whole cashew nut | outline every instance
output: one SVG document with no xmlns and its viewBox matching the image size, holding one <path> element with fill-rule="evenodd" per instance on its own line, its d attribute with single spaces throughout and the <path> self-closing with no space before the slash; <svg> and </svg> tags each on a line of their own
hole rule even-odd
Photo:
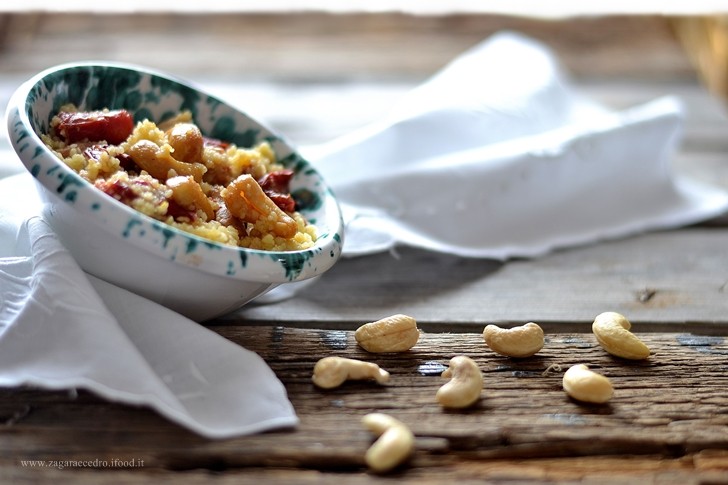
<svg viewBox="0 0 728 485">
<path fill-rule="evenodd" d="M 411 430 L 402 422 L 388 415 L 381 413 L 369 413 L 362 418 L 362 424 L 372 432 L 379 437 L 366 452 L 365 460 L 369 468 L 380 473 L 389 471 L 404 462 L 411 454 L 414 448 L 415 438 Z"/>
<path fill-rule="evenodd" d="M 376 364 L 348 358 L 338 357 L 326 357 L 319 360 L 314 367 L 312 379 L 314 384 L 319 387 L 326 389 L 336 388 L 348 380 L 355 380 L 372 379 L 381 384 L 388 382 L 390 374 L 386 371 L 382 369 Z"/>
<path fill-rule="evenodd" d="M 579 364 L 571 367 L 565 372 L 562 380 L 562 384 L 565 391 L 573 398 L 580 401 L 594 403 L 604 403 L 613 397 L 613 387 L 609 379 L 602 375 L 592 371 L 584 364 Z"/>
<path fill-rule="evenodd" d="M 155 178 L 161 181 L 165 181 L 170 175 L 170 171 L 174 171 L 175 175 L 192 176 L 196 182 L 200 182 L 207 169 L 202 163 L 186 163 L 173 158 L 170 152 L 171 146 L 160 147 L 151 140 L 141 139 L 128 148 L 127 152 L 138 166 Z"/>
<path fill-rule="evenodd" d="M 242 221 L 250 223 L 255 223 L 260 220 L 265 221 L 270 225 L 270 231 L 276 235 L 285 238 L 291 238 L 296 235 L 298 228 L 296 221 L 276 205 L 263 190 L 255 179 L 249 174 L 242 174 L 221 191 L 221 195 L 229 212 Z"/>
<path fill-rule="evenodd" d="M 519 358 L 532 356 L 542 349 L 544 345 L 544 333 L 540 326 L 533 322 L 529 322 L 521 326 L 508 329 L 504 329 L 492 324 L 486 326 L 483 332 L 483 337 L 487 346 L 497 353 L 507 356 Z"/>
<path fill-rule="evenodd" d="M 174 158 L 182 162 L 189 163 L 200 162 L 202 159 L 204 140 L 203 136 L 199 128 L 193 123 L 182 122 L 176 124 L 165 132 L 170 145 L 173 149 Z"/>
<path fill-rule="evenodd" d="M 443 377 L 452 379 L 437 391 L 436 397 L 437 401 L 444 407 L 449 408 L 463 408 L 471 406 L 479 399 L 483 385 L 483 379 L 482 374 L 477 364 L 470 358 L 466 356 L 457 356 L 450 359 L 449 368 L 442 373 Z"/>
<path fill-rule="evenodd" d="M 355 339 L 360 346 L 369 352 L 374 353 L 403 352 L 409 350 L 417 343 L 420 336 L 416 321 L 413 317 L 401 314 L 397 314 L 360 326 L 355 332 Z"/>
<path fill-rule="evenodd" d="M 592 329 L 600 345 L 610 354 L 627 359 L 638 360 L 649 358 L 650 350 L 640 339 L 630 332 L 631 324 L 627 318 L 620 314 L 615 312 L 605 312 L 598 315 L 593 322 Z"/>
<path fill-rule="evenodd" d="M 177 176 L 167 179 L 165 184 L 172 190 L 172 199 L 180 205 L 188 209 L 198 209 L 203 210 L 208 220 L 214 219 L 215 215 L 212 204 L 203 191 L 200 185 L 190 176 Z"/>
</svg>

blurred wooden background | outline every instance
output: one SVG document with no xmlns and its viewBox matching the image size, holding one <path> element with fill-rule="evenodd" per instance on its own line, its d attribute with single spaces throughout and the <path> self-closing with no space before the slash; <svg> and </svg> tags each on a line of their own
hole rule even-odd
<svg viewBox="0 0 728 485">
<path fill-rule="evenodd" d="M 0 65 L 4 74 L 31 72 L 60 62 L 91 58 L 143 63 L 184 74 L 252 80 L 264 79 L 295 80 L 326 80 L 358 79 L 379 80 L 420 79 L 432 73 L 459 53 L 499 30 L 517 30 L 549 44 L 575 76 L 587 78 L 687 78 L 693 76 L 693 69 L 675 37 L 671 18 L 658 16 L 597 16 L 547 20 L 503 15 L 463 14 L 419 16 L 400 13 L 372 14 L 359 13 L 335 14 L 309 12 L 284 14 L 143 14 L 133 15 L 54 13 L 5 14 L 0 20 L 1 44 Z"/>
<path fill-rule="evenodd" d="M 303 423 L 298 430 L 211 443 L 178 429 L 151 412 L 109 404 L 90 395 L 2 389 L 0 417 L 5 416 L 5 431 L 0 434 L 0 482 L 25 483 L 60 481 L 78 483 L 239 483 L 244 479 L 267 483 L 379 483 L 392 478 L 401 483 L 524 483 L 727 483 L 725 339 L 728 317 L 727 254 L 728 214 L 702 224 L 559 251 L 540 258 L 510 261 L 470 260 L 413 249 L 343 260 L 312 287 L 275 305 L 250 305 L 211 326 L 220 335 L 260 353 L 283 380 Z M 0 15 L 0 115 L 16 85 L 46 67 L 69 61 L 96 59 L 138 63 L 187 78 L 264 121 L 301 146 L 328 140 L 378 118 L 403 95 L 459 54 L 499 30 L 516 30 L 551 47 L 584 95 L 613 108 L 629 107 L 665 95 L 677 95 L 685 104 L 684 138 L 673 162 L 675 171 L 728 189 L 728 117 L 714 80 L 703 83 L 707 70 L 720 77 L 720 58 L 705 55 L 706 17 L 596 16 L 542 20 L 517 16 L 467 14 L 418 16 L 398 13 L 333 14 L 311 12 L 270 14 L 175 14 L 115 15 L 29 13 Z M 551 335 L 544 357 L 524 363 L 490 361 L 488 392 L 481 412 L 443 413 L 430 403 L 428 376 L 412 374 L 420 362 L 444 362 L 450 352 L 480 353 L 484 323 L 519 324 L 535 320 Z M 316 358 L 336 351 L 358 356 L 350 330 L 394 312 L 414 315 L 425 333 L 421 347 L 405 359 L 387 359 L 385 367 L 400 379 L 372 395 L 365 383 L 325 394 L 311 387 L 309 372 Z M 412 466 L 395 478 L 368 475 L 360 459 L 371 438 L 364 430 L 351 430 L 359 415 L 382 406 L 413 424 L 420 443 Z M 562 396 L 558 373 L 544 377 L 543 367 L 587 359 L 625 383 L 623 396 L 607 409 L 579 408 Z M 595 315 L 609 309 L 626 313 L 639 332 L 680 332 L 646 336 L 657 356 L 644 366 L 624 366 L 596 348 L 589 328 Z M 146 459 L 144 470 L 29 469 L 18 466 L 18 459 L 87 459 L 101 456 Z M 19 170 L 6 139 L 0 135 L 0 176 Z M 522 399 L 529 390 L 539 399 Z"/>
<path fill-rule="evenodd" d="M 615 107 L 627 106 L 658 96 L 696 88 L 700 81 L 693 63 L 676 34 L 675 17 L 649 15 L 576 17 L 553 19 L 481 14 L 415 15 L 400 13 L 301 13 L 171 14 L 13 13 L 0 14 L 0 111 L 1 115 L 14 88 L 39 70 L 61 63 L 82 60 L 107 60 L 136 63 L 163 70 L 209 87 L 219 95 L 237 97 L 243 108 L 285 133 L 296 144 L 318 143 L 347 132 L 382 115 L 399 96 L 440 69 L 454 57 L 500 30 L 515 30 L 541 41 L 551 47 L 571 76 L 595 98 Z M 0 136 L 0 154 L 8 151 L 7 142 Z"/>
</svg>

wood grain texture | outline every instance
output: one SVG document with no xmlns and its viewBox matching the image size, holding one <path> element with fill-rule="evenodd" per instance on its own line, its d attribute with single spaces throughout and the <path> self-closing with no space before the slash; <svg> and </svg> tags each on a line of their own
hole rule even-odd
<svg viewBox="0 0 728 485">
<path fill-rule="evenodd" d="M 547 334 L 547 344 L 537 356 L 520 360 L 498 356 L 485 347 L 480 333 L 445 334 L 424 332 L 414 349 L 402 354 L 368 354 L 356 345 L 352 332 L 276 327 L 232 327 L 217 328 L 218 333 L 259 353 L 282 380 L 302 423 L 296 428 L 242 438 L 216 441 L 206 440 L 178 428 L 148 410 L 110 404 L 81 391 L 78 395 L 27 389 L 0 391 L 0 470 L 3 476 L 21 481 L 61 478 L 79 483 L 123 483 L 146 480 L 164 484 L 184 475 L 192 484 L 223 471 L 220 484 L 244 479 L 263 480 L 267 483 L 375 483 L 386 478 L 372 475 L 364 468 L 363 455 L 373 438 L 358 422 L 366 412 L 387 412 L 408 424 L 417 436 L 416 452 L 410 461 L 393 474 L 406 483 L 437 483 L 444 479 L 461 481 L 526 479 L 536 483 L 549 483 L 609 480 L 672 480 L 663 483 L 704 483 L 712 477 L 728 478 L 728 382 L 726 362 L 728 347 L 724 338 L 681 333 L 640 335 L 654 353 L 647 361 L 633 362 L 611 357 L 600 348 L 592 334 Z M 438 374 L 453 355 L 468 355 L 478 363 L 485 376 L 485 388 L 475 408 L 461 411 L 445 411 L 436 403 L 435 392 L 445 381 Z M 392 373 L 390 383 L 349 382 L 337 389 L 322 391 L 311 384 L 311 372 L 316 360 L 332 354 L 374 361 Z M 585 405 L 567 398 L 561 387 L 562 372 L 575 363 L 584 363 L 613 380 L 616 395 L 607 405 Z M 23 468 L 21 460 L 143 460 L 143 468 Z"/>
<path fill-rule="evenodd" d="M 728 483 L 728 345 L 725 340 L 728 319 L 728 214 L 694 227 L 653 233 L 561 251 L 534 260 L 469 260 L 411 249 L 342 261 L 328 274 L 292 299 L 273 305 L 250 306 L 211 325 L 213 331 L 262 355 L 281 379 L 301 420 L 299 427 L 242 438 L 210 441 L 179 428 L 148 409 L 112 404 L 85 392 L 0 388 L 0 483 L 156 484 L 161 483 L 371 484 L 378 483 L 614 483 L 707 484 Z M 677 95 L 686 103 L 685 134 L 674 163 L 678 172 L 728 188 L 728 121 L 724 106 L 697 84 L 695 73 L 664 17 L 596 17 L 547 22 L 501 16 L 305 15 L 102 16 L 86 15 L 13 15 L 0 17 L 0 97 L 5 100 L 16 84 L 43 68 L 66 61 L 93 58 L 146 64 L 203 83 L 242 108 L 247 108 L 300 145 L 325 141 L 381 117 L 392 103 L 461 52 L 500 29 L 518 30 L 550 45 L 584 94 L 615 109 L 627 108 L 663 95 Z M 362 457 L 373 437 L 359 425 L 360 416 L 372 411 L 388 412 L 410 425 L 417 435 L 417 450 L 409 463 L 388 477 L 366 471 Z M 370 356 L 356 346 L 351 331 L 362 323 L 400 312 L 414 315 L 425 332 L 415 349 L 401 355 Z M 484 371 L 486 387 L 477 406 L 467 411 L 443 411 L 434 400 L 442 368 L 455 353 L 472 356 Z M 655 354 L 647 361 L 634 363 L 610 357 L 598 347 L 589 327 L 595 315 L 609 309 L 625 313 Z M 547 346 L 536 356 L 522 361 L 499 357 L 484 347 L 480 333 L 486 323 L 515 324 L 536 321 L 547 330 Z M 320 391 L 309 381 L 315 361 L 330 354 L 376 361 L 393 374 L 389 385 L 353 381 L 336 390 Z M 574 363 L 585 363 L 613 379 L 617 394 L 607 406 L 583 405 L 568 398 L 561 389 L 562 372 Z M 23 467 L 22 460 L 97 460 L 142 463 L 135 467 Z"/>
<path fill-rule="evenodd" d="M 640 78 L 669 74 L 671 78 L 681 74 L 695 80 L 695 71 L 675 34 L 673 18 L 660 15 L 608 15 L 547 20 L 494 14 L 459 14 L 424 16 L 401 13 L 305 13 L 157 14 L 37 13 L 0 14 L 4 55 L 22 62 L 9 67 L 14 71 L 37 67 L 45 60 L 69 60 L 82 52 L 97 53 L 119 60 L 141 55 L 163 66 L 179 65 L 182 70 L 202 72 L 214 65 L 220 74 L 270 75 L 282 69 L 321 77 L 333 73 L 373 73 L 386 66 L 385 75 L 399 75 L 423 68 L 438 68 L 455 54 L 450 49 L 464 49 L 496 32 L 508 30 L 520 32 L 551 44 L 568 65 L 590 78 L 634 76 Z M 234 68 L 265 60 L 269 60 L 259 72 L 241 73 Z M 337 60 L 335 69 L 316 73 L 317 69 Z M 321 59 L 311 58 L 312 53 L 321 53 Z M 281 60 L 292 60 L 288 67 L 282 65 Z M 227 61 L 219 66 L 212 63 L 221 59 Z M 231 53 L 247 55 L 226 56 Z"/>
<path fill-rule="evenodd" d="M 395 255 L 387 253 L 359 258 L 344 259 L 318 281 L 303 289 L 294 298 L 271 305 L 253 305 L 220 320 L 225 323 L 285 320 L 300 325 L 323 325 L 335 328 L 354 328 L 370 318 L 399 312 L 411 314 L 424 324 L 437 326 L 442 330 L 475 329 L 489 323 L 517 324 L 534 321 L 553 331 L 585 331 L 596 315 L 604 311 L 619 311 L 648 331 L 664 331 L 684 325 L 695 331 L 723 332 L 728 318 L 728 254 L 725 250 L 728 236 L 724 229 L 693 228 L 688 230 L 654 233 L 561 251 L 535 259 L 510 261 L 505 264 L 490 260 L 471 260 L 406 248 L 398 249 Z"/>
<path fill-rule="evenodd" d="M 597 16 L 548 21 L 500 15 L 463 15 L 421 16 L 401 14 L 345 14 L 307 13 L 303 14 L 159 15 L 99 15 L 75 14 L 10 14 L 4 22 L 1 60 L 11 72 L 33 72 L 57 63 L 78 60 L 78 56 L 147 64 L 182 75 L 206 73 L 217 77 L 242 81 L 258 79 L 316 80 L 421 78 L 433 73 L 458 54 L 498 31 L 507 30 L 518 31 L 549 43 L 572 71 L 581 77 L 680 78 L 695 79 L 695 71 L 682 50 L 666 18 L 658 16 Z"/>
</svg>

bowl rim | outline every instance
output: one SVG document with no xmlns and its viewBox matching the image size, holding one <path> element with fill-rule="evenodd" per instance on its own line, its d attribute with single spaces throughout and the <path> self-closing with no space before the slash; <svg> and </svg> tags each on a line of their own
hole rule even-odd
<svg viewBox="0 0 728 485">
<path fill-rule="evenodd" d="M 49 192 L 54 192 L 29 165 L 29 158 L 12 134 L 15 116 L 30 136 L 34 144 L 67 176 L 71 178 L 87 196 L 108 207 L 114 212 L 141 223 L 144 228 L 168 231 L 184 240 L 190 240 L 205 251 L 205 259 L 243 261 L 243 269 L 232 273 L 228 270 L 217 269 L 208 264 L 198 264 L 182 259 L 172 259 L 173 262 L 180 263 L 204 272 L 237 280 L 282 283 L 304 280 L 321 274 L 332 266 L 340 258 L 343 242 L 343 215 L 335 195 L 319 171 L 292 146 L 282 135 L 228 102 L 210 93 L 195 83 L 174 75 L 152 68 L 130 63 L 106 61 L 81 61 L 60 64 L 43 70 L 22 83 L 10 98 L 6 115 L 11 144 L 27 171 Z M 248 248 L 223 244 L 182 230 L 144 214 L 103 193 L 60 160 L 55 155 L 43 142 L 34 128 L 29 116 L 32 106 L 28 98 L 32 90 L 45 79 L 60 72 L 95 67 L 117 69 L 131 71 L 169 81 L 184 88 L 193 90 L 203 98 L 221 104 L 271 135 L 297 157 L 297 164 L 302 163 L 308 175 L 314 174 L 320 185 L 317 189 L 322 195 L 326 218 L 331 227 L 323 234 L 317 234 L 317 239 L 311 248 L 291 251 L 272 251 Z M 148 244 L 137 238 L 127 240 L 140 248 L 165 258 L 156 245 Z M 112 232 L 107 225 L 95 221 L 98 228 Z M 290 271 L 290 264 L 302 266 Z M 93 213 L 87 210 L 85 214 L 93 217 Z M 309 260 L 309 265 L 301 262 Z M 258 256 L 253 259 L 246 256 Z"/>
</svg>

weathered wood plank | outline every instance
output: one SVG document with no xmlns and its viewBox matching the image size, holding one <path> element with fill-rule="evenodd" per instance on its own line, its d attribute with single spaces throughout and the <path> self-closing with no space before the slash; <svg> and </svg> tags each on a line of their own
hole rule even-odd
<svg viewBox="0 0 728 485">
<path fill-rule="evenodd" d="M 297 13 L 288 14 L 177 15 L 132 15 L 54 14 L 10 15 L 6 20 L 3 57 L 10 72 L 32 72 L 57 63 L 78 60 L 79 55 L 88 58 L 151 63 L 158 68 L 183 73 L 214 73 L 218 77 L 243 80 L 276 78 L 306 80 L 366 78 L 396 79 L 428 76 L 456 55 L 496 32 L 503 30 L 519 31 L 551 44 L 570 69 L 580 76 L 595 78 L 626 75 L 633 79 L 676 77 L 695 79 L 695 72 L 677 40 L 666 16 L 601 16 L 546 20 L 498 15 L 461 15 L 421 16 L 401 14 L 353 14 Z"/>
<path fill-rule="evenodd" d="M 432 484 L 445 477 L 465 480 L 477 477 L 499 479 L 517 475 L 519 470 L 538 479 L 535 483 L 548 483 L 580 477 L 598 478 L 612 466 L 623 470 L 625 478 L 636 475 L 654 479 L 670 472 L 689 483 L 712 474 L 726 475 L 728 451 L 728 380 L 725 362 L 728 346 L 723 338 L 682 334 L 642 334 L 654 354 L 645 362 L 631 362 L 609 356 L 598 346 L 592 334 L 551 334 L 543 351 L 533 358 L 517 360 L 498 356 L 487 349 L 477 333 L 454 334 L 424 333 L 416 347 L 404 354 L 371 355 L 356 346 L 352 332 L 270 327 L 216 327 L 222 335 L 261 354 L 283 381 L 301 421 L 299 428 L 236 439 L 208 441 L 172 425 L 148 410 L 112 405 L 81 391 L 75 398 L 67 393 L 26 390 L 0 390 L 0 416 L 6 425 L 0 430 L 0 470 L 16 479 L 31 480 L 35 475 L 48 478 L 60 473 L 82 481 L 148 479 L 171 480 L 170 471 L 183 471 L 196 483 L 197 469 L 224 471 L 227 478 L 257 477 L 283 481 L 303 472 L 299 483 L 310 483 L 315 478 L 359 479 L 352 484 L 378 481 L 364 470 L 363 454 L 373 438 L 359 424 L 360 416 L 373 411 L 385 411 L 408 423 L 417 436 L 417 450 L 410 463 L 396 473 L 399 478 L 413 482 L 428 477 Z M 472 410 L 442 411 L 433 396 L 443 381 L 433 369 L 457 354 L 471 355 L 483 370 L 486 384 L 481 400 Z M 382 386 L 365 382 L 350 382 L 335 390 L 317 390 L 309 380 L 315 360 L 327 355 L 342 355 L 376 362 L 393 374 L 389 384 Z M 611 378 L 617 391 L 608 405 L 582 405 L 568 398 L 560 387 L 563 371 L 574 363 L 585 363 Z M 22 466 L 20 460 L 143 460 L 144 467 L 57 470 Z"/>
<path fill-rule="evenodd" d="M 357 422 L 365 412 L 390 412 L 411 425 L 417 435 L 417 450 L 409 464 L 393 474 L 398 482 L 425 484 L 456 483 L 653 483 L 684 484 L 728 483 L 728 384 L 726 358 L 728 235 L 725 217 L 699 227 L 656 233 L 574 249 L 527 261 L 466 260 L 414 250 L 343 261 L 324 278 L 292 300 L 269 306 L 252 306 L 212 327 L 224 336 L 261 354 L 281 378 L 302 421 L 298 428 L 231 440 L 209 441 L 177 427 L 149 410 L 111 404 L 89 394 L 0 388 L 0 483 L 68 482 L 85 484 L 154 483 L 390 483 L 392 479 L 367 473 L 362 455 L 373 439 Z M 591 18 L 549 22 L 501 17 L 330 16 L 311 14 L 300 16 L 4 16 L 0 57 L 0 99 L 23 78 L 51 64 L 87 57 L 146 63 L 218 88 L 300 144 L 322 142 L 381 116 L 396 99 L 465 49 L 501 28 L 521 31 L 550 44 L 585 94 L 618 109 L 672 93 L 686 99 L 686 134 L 675 164 L 680 171 L 728 188 L 727 142 L 728 121 L 723 106 L 696 84 L 695 74 L 662 18 Z M 426 331 L 417 347 L 405 355 L 372 357 L 355 347 L 350 330 L 358 324 L 395 312 L 412 313 Z M 433 370 L 460 352 L 474 357 L 486 374 L 486 390 L 476 408 L 461 412 L 442 412 L 433 397 L 442 381 Z M 588 330 L 594 316 L 605 309 L 626 313 L 655 352 L 646 363 L 629 363 L 605 355 Z M 538 357 L 520 361 L 498 357 L 484 349 L 480 332 L 486 323 L 518 324 L 537 320 L 549 333 L 547 346 Z M 350 383 L 333 391 L 317 390 L 309 380 L 316 359 L 333 354 L 375 360 L 393 373 L 391 384 Z M 561 368 L 583 361 L 613 378 L 618 392 L 609 406 L 584 406 L 567 398 L 560 387 Z M 143 460 L 145 466 L 81 468 L 23 467 L 20 460 Z"/>
<path fill-rule="evenodd" d="M 658 483 L 662 485 L 701 485 L 726 483 L 726 472 L 720 461 L 728 459 L 725 455 L 707 453 L 672 459 L 657 457 L 601 457 L 524 460 L 470 460 L 444 464 L 441 468 L 411 469 L 388 476 L 337 471 L 323 473 L 316 470 L 281 468 L 256 468 L 217 470 L 191 470 L 180 472 L 159 470 L 115 471 L 66 469 L 62 470 L 46 469 L 27 470 L 7 469 L 0 470 L 0 478 L 6 483 L 22 484 L 29 483 L 65 483 L 103 485 L 109 484 L 118 485 L 147 483 L 154 484 L 243 484 L 264 483 L 268 485 L 290 485 L 294 484 L 337 485 L 344 483 L 352 485 L 390 483 L 395 479 L 397 483 L 435 485 L 455 481 L 459 484 L 501 484 L 526 483 L 535 485 L 588 483 L 593 484 L 632 485 L 636 483 Z"/>
<path fill-rule="evenodd" d="M 326 326 L 330 328 L 353 328 L 371 318 L 396 313 L 409 313 L 424 325 L 434 325 L 441 329 L 481 330 L 489 322 L 516 324 L 535 321 L 552 331 L 584 331 L 596 315 L 604 311 L 619 311 L 648 331 L 665 331 L 670 328 L 723 333 L 728 322 L 728 280 L 724 269 L 728 267 L 727 232 L 721 229 L 694 229 L 654 233 L 562 251 L 531 260 L 515 260 L 504 263 L 488 260 L 471 260 L 403 248 L 394 255 L 388 253 L 342 260 L 318 281 L 303 289 L 292 299 L 269 305 L 253 305 L 220 320 L 223 324 L 281 320 L 302 326 Z"/>
</svg>

